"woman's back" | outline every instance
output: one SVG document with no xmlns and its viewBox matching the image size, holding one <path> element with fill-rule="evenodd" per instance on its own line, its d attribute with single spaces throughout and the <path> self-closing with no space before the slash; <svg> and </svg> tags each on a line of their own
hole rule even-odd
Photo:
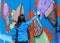
<svg viewBox="0 0 60 43">
<path fill-rule="evenodd" d="M 17 27 L 18 33 L 18 41 L 24 41 L 28 40 L 28 32 L 27 34 L 28 25 L 24 22 L 23 21 L 19 27 Z"/>
</svg>

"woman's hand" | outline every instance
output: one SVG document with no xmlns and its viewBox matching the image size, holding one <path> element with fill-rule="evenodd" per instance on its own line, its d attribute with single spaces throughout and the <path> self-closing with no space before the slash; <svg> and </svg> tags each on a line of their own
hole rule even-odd
<svg viewBox="0 0 60 43">
<path fill-rule="evenodd" d="M 40 16 L 40 12 L 38 11 L 37 10 L 37 15 Z"/>
</svg>

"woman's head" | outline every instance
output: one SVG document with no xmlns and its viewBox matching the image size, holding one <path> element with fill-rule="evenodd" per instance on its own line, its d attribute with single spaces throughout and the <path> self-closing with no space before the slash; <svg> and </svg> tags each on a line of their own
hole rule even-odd
<svg viewBox="0 0 60 43">
<path fill-rule="evenodd" d="M 24 14 L 22 14 L 18 17 L 18 21 L 23 22 L 25 22 L 25 18 Z"/>
<path fill-rule="evenodd" d="M 18 16 L 18 20 L 16 24 L 16 26 L 18 26 L 23 22 L 25 22 L 25 18 L 24 14 L 20 14 L 20 16 Z"/>
</svg>

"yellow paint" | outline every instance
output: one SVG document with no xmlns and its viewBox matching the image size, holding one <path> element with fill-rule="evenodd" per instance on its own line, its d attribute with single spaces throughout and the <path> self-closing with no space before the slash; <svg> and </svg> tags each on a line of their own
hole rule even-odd
<svg viewBox="0 0 60 43">
<path fill-rule="evenodd" d="M 12 22 L 12 24 L 10 24 L 10 29 L 13 29 L 15 25 L 15 22 Z"/>
</svg>

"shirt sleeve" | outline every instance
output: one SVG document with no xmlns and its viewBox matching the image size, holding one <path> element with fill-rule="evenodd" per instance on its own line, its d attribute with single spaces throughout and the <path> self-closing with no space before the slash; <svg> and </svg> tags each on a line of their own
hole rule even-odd
<svg viewBox="0 0 60 43">
<path fill-rule="evenodd" d="M 38 18 L 38 15 L 37 15 L 33 17 L 30 21 L 26 22 L 27 25 L 30 26 L 34 20 Z"/>
<path fill-rule="evenodd" d="M 15 40 L 16 31 L 16 27 L 14 25 L 14 27 L 11 31 L 12 40 Z"/>
</svg>

